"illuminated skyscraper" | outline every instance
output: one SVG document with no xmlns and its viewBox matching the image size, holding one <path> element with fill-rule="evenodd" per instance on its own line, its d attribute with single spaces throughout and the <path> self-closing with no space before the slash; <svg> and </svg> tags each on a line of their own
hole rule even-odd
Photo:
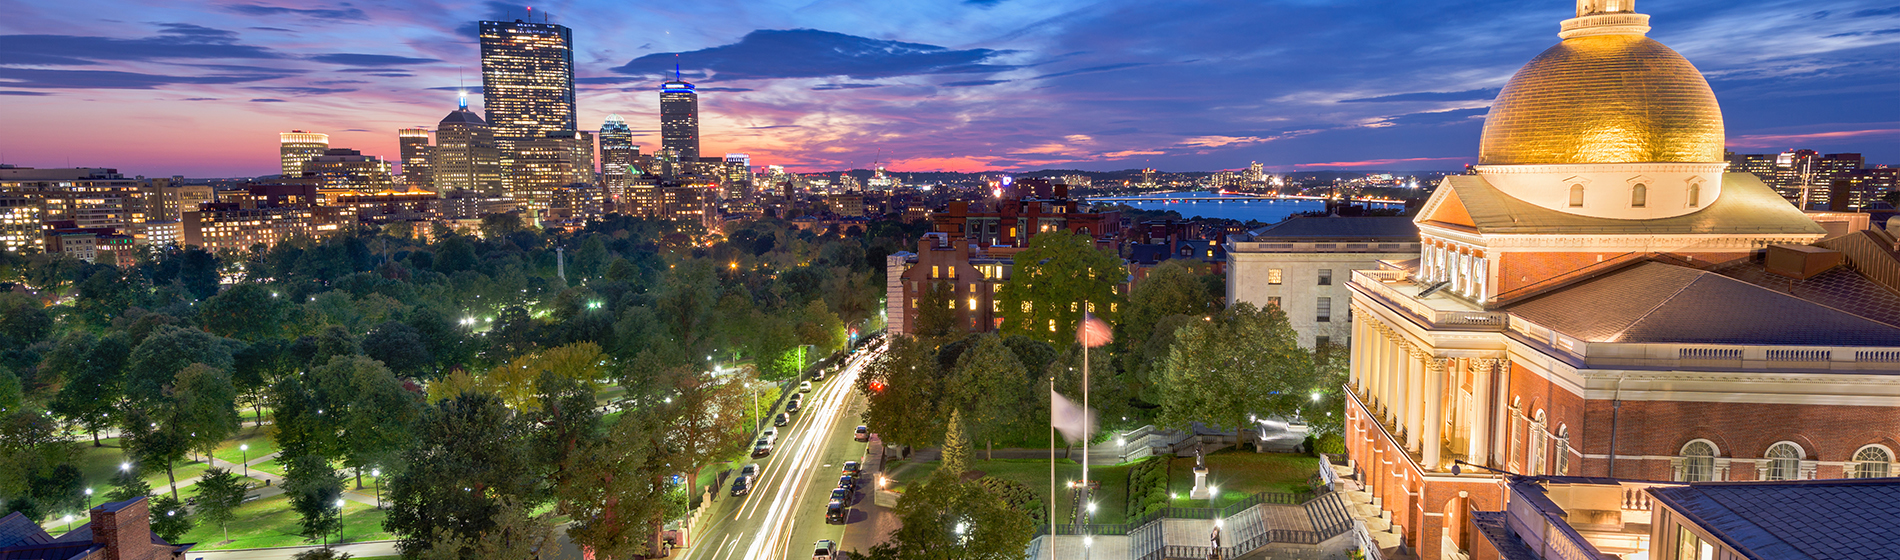
<svg viewBox="0 0 1900 560">
<path fill-rule="evenodd" d="M 283 175 L 294 177 L 301 176 L 308 161 L 323 154 L 329 147 L 327 134 L 295 130 L 280 134 L 280 150 Z"/>
<path fill-rule="evenodd" d="M 467 109 L 465 98 L 460 107 L 439 122 L 433 163 L 436 189 L 445 194 L 463 192 L 499 197 L 505 193 L 502 186 L 498 151 L 492 131 L 482 117 Z"/>
<path fill-rule="evenodd" d="M 577 130 L 571 30 L 565 26 L 516 20 L 512 22 L 479 21 L 483 80 L 483 95 L 488 125 L 492 128 L 505 172 L 512 172 L 516 141 L 543 138 L 550 132 Z"/>
<path fill-rule="evenodd" d="M 433 148 L 430 144 L 429 132 L 422 128 L 406 128 L 399 130 L 399 145 L 401 153 L 401 172 L 402 183 L 411 189 L 434 190 L 433 169 L 430 162 Z"/>
<path fill-rule="evenodd" d="M 591 132 L 557 131 L 540 138 L 517 141 L 518 152 L 511 194 L 525 208 L 538 213 L 550 209 L 557 188 L 573 185 L 594 183 L 594 140 Z"/>
<path fill-rule="evenodd" d="M 725 155 L 724 198 L 729 201 L 740 201 L 748 199 L 752 195 L 751 175 L 749 167 L 749 155 L 741 153 L 730 153 Z"/>
<path fill-rule="evenodd" d="M 349 189 L 361 192 L 374 192 L 390 190 L 394 185 L 389 163 L 376 156 L 363 154 L 358 150 L 343 148 L 333 148 L 305 163 L 304 171 L 318 175 L 323 187 L 335 189 Z"/>
<path fill-rule="evenodd" d="M 682 80 L 676 68 L 676 79 L 663 84 L 661 95 L 661 117 L 662 147 L 673 149 L 682 162 L 698 162 L 700 145 L 697 95 L 693 85 Z"/>
<path fill-rule="evenodd" d="M 630 183 L 630 178 L 641 173 L 635 163 L 639 157 L 639 147 L 633 143 L 631 130 L 621 117 L 610 114 L 601 128 L 599 135 L 602 183 L 610 199 L 617 205 L 627 204 L 626 190 Z"/>
</svg>

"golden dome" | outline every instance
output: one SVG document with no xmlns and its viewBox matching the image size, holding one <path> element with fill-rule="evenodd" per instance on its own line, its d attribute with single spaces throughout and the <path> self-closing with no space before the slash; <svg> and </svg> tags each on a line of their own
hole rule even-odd
<svg viewBox="0 0 1900 560">
<path fill-rule="evenodd" d="M 1723 162 L 1724 130 L 1719 105 L 1701 72 L 1675 51 L 1638 33 L 1617 33 L 1569 37 L 1529 62 L 1507 84 L 1489 111 L 1481 139 L 1480 163 L 1492 165 L 1541 164 Z"/>
</svg>

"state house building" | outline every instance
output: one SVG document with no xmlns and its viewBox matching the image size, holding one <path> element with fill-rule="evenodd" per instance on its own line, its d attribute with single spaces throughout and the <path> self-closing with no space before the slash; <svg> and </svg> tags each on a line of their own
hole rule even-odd
<svg viewBox="0 0 1900 560">
<path fill-rule="evenodd" d="M 1425 559 L 1461 557 L 1472 541 L 1468 512 L 1504 509 L 1499 475 L 1466 466 L 1453 473 L 1455 460 L 1513 473 L 1675 481 L 1783 480 L 1889 476 L 1900 444 L 1900 275 L 1894 239 L 1876 230 L 1832 234 L 1749 173 L 1726 170 L 1721 109 L 1701 73 L 1678 53 L 1647 37 L 1649 16 L 1635 13 L 1632 0 L 1579 0 L 1575 17 L 1561 22 L 1561 42 L 1530 61 L 1509 81 L 1487 115 L 1475 174 L 1445 178 L 1415 220 L 1422 244 L 1419 258 L 1351 274 L 1352 354 L 1345 432 L 1350 457 L 1389 524 Z"/>
</svg>

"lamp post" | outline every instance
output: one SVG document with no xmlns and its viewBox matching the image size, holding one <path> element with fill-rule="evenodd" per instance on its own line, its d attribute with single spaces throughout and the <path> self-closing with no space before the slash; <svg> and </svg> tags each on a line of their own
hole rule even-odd
<svg viewBox="0 0 1900 560">
<path fill-rule="evenodd" d="M 247 478 L 249 477 L 248 468 L 248 444 L 241 444 L 240 447 L 242 460 L 241 458 L 244 473 Z"/>
<path fill-rule="evenodd" d="M 90 510 L 92 506 L 92 502 L 91 502 L 94 491 L 92 488 L 88 487 L 84 491 L 87 501 L 87 509 Z"/>
<path fill-rule="evenodd" d="M 380 488 L 381 484 L 380 479 L 380 468 L 372 469 L 371 477 L 375 480 L 376 488 L 377 509 L 381 511 L 382 507 L 380 499 Z"/>
<path fill-rule="evenodd" d="M 71 532 L 71 527 L 72 517 L 69 513 L 62 518 L 66 525 L 66 532 Z"/>
</svg>

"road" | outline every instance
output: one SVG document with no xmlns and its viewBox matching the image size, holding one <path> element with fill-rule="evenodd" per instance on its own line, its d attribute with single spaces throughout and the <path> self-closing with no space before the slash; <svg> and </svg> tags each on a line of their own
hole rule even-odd
<svg viewBox="0 0 1900 560">
<path fill-rule="evenodd" d="M 868 548 L 869 543 L 843 543 L 844 525 L 826 524 L 823 514 L 832 489 L 836 487 L 844 461 L 862 461 L 868 444 L 852 440 L 865 403 L 852 386 L 874 351 L 864 351 L 840 372 L 815 385 L 791 424 L 778 428 L 780 435 L 771 456 L 753 459 L 762 467 L 761 479 L 745 497 L 730 496 L 730 480 L 721 488 L 704 531 L 695 544 L 680 557 L 687 560 L 809 559 L 816 541 L 825 538 L 840 543 L 840 549 Z M 850 503 L 855 504 L 871 500 L 869 484 L 861 484 Z M 867 515 L 855 508 L 847 515 L 847 523 L 865 523 Z"/>
</svg>

